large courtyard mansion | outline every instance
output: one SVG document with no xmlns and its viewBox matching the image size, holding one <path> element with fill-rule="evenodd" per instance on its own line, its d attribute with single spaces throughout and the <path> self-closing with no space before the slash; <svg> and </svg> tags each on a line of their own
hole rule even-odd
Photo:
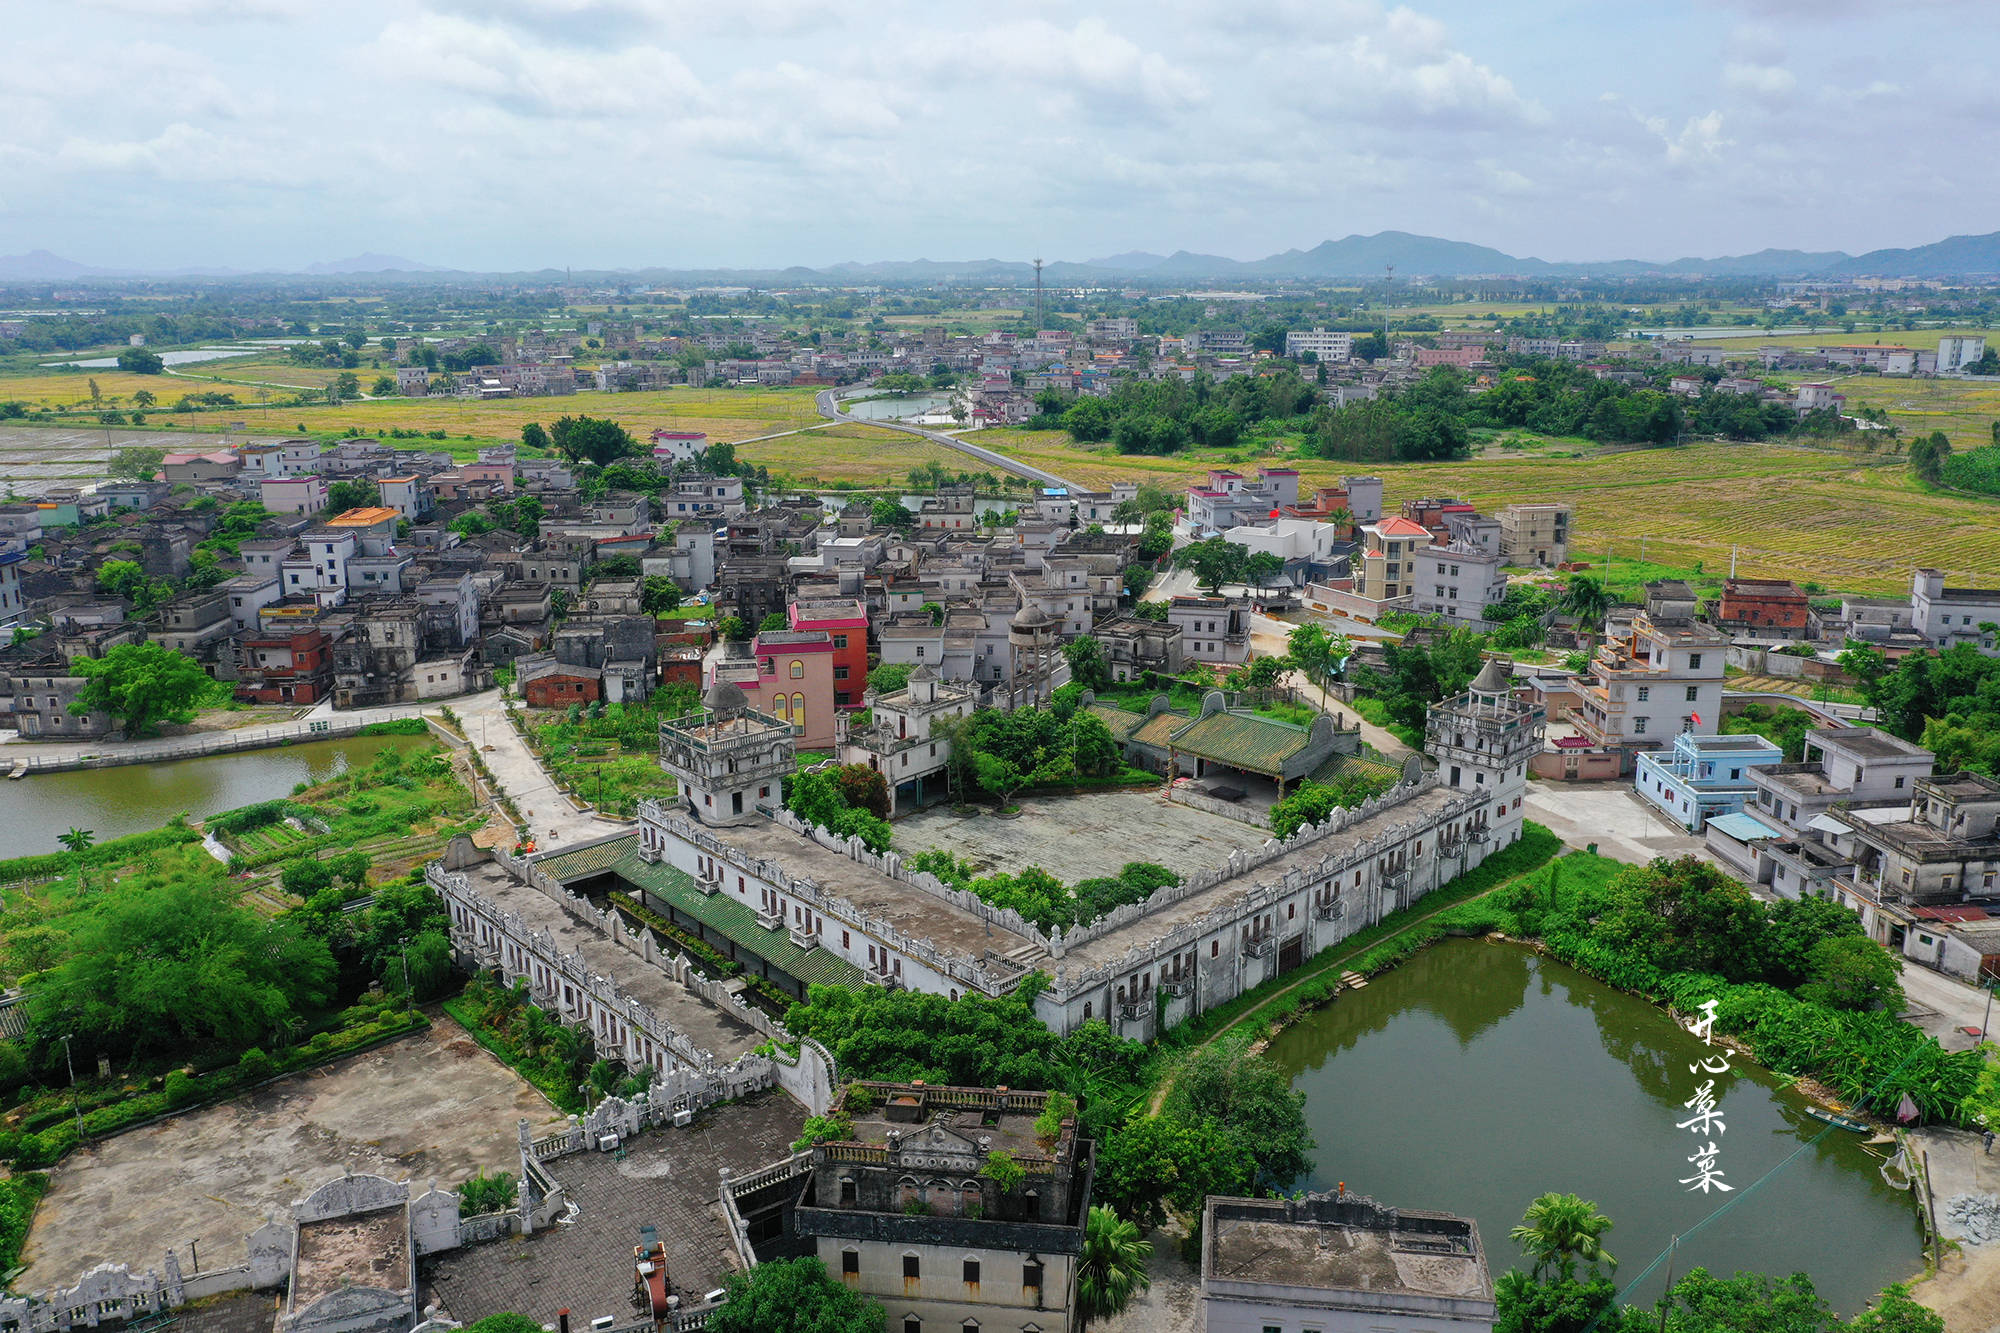
<svg viewBox="0 0 2000 1333">
<path fill-rule="evenodd" d="M 1435 706 L 1428 727 L 1439 770 L 1409 776 L 1389 793 L 1281 840 L 1271 839 L 1091 923 L 1048 932 L 884 855 L 799 824 L 781 805 L 784 775 L 791 771 L 791 727 L 752 710 L 726 682 L 709 691 L 703 711 L 662 726 L 662 761 L 681 783 L 679 803 L 644 805 L 636 850 L 640 862 L 680 873 L 696 896 L 732 901 L 797 952 L 830 954 L 867 982 L 949 994 L 1008 992 L 1029 970 L 1045 970 L 1053 980 L 1034 1001 L 1040 1018 L 1058 1032 L 1100 1017 L 1128 1037 L 1145 1038 L 1290 968 L 1412 902 L 1519 837 L 1527 760 L 1541 746 L 1541 710 L 1512 698 L 1502 664 L 1492 662 L 1465 694 Z"/>
<path fill-rule="evenodd" d="M 793 725 L 750 708 L 739 687 L 719 680 L 696 712 L 662 724 L 662 763 L 679 781 L 677 802 L 643 804 L 638 829 L 525 859 L 458 846 L 426 874 L 450 910 L 452 941 L 462 961 L 526 983 L 534 1003 L 590 1030 L 604 1053 L 653 1068 L 666 1094 L 717 1098 L 792 1077 L 753 1051 L 769 1022 L 694 973 L 638 921 L 651 917 L 703 942 L 783 992 L 801 996 L 810 983 L 904 987 L 951 997 L 1008 995 L 1033 971 L 1050 978 L 1032 1000 L 1038 1018 L 1057 1033 L 1100 1019 L 1122 1037 L 1143 1040 L 1291 969 L 1463 873 L 1520 837 L 1527 762 L 1542 744 L 1543 710 L 1510 694 L 1505 664 L 1491 662 L 1467 691 L 1430 709 L 1428 746 L 1439 767 L 1426 772 L 1413 760 L 1392 790 L 1282 839 L 1176 804 L 1170 819 L 1214 822 L 1237 840 L 1176 884 L 1069 930 L 1047 930 L 861 844 L 803 824 L 782 806 L 785 782 L 795 770 Z M 1124 798 L 1146 808 L 1164 796 L 1134 793 Z"/>
</svg>

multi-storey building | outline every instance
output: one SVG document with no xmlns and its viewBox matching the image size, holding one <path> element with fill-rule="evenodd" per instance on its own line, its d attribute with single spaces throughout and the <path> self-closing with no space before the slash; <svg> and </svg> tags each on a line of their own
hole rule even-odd
<svg viewBox="0 0 2000 1333">
<path fill-rule="evenodd" d="M 1239 664 L 1249 659 L 1251 607 L 1249 598 L 1176 596 L 1170 602 L 1167 624 L 1181 630 L 1181 649 L 1184 660 L 1221 664 Z"/>
<path fill-rule="evenodd" d="M 1507 504 L 1498 511 L 1502 553 L 1509 564 L 1532 566 L 1554 566 L 1567 562 L 1572 507 L 1566 503 Z"/>
<path fill-rule="evenodd" d="M 844 710 L 860 708 L 866 687 L 868 615 L 866 605 L 855 598 L 812 598 L 795 600 L 786 608 L 790 627 L 795 632 L 825 631 L 831 641 L 833 702 L 836 707 Z"/>
<path fill-rule="evenodd" d="M 1723 592 L 1712 619 L 1716 627 L 1724 632 L 1761 638 L 1800 639 L 1808 637 L 1810 608 L 1808 596 L 1791 580 L 1725 579 Z"/>
<path fill-rule="evenodd" d="M 1606 638 L 1589 667 L 1589 678 L 1576 686 L 1581 699 L 1572 716 L 1579 730 L 1589 741 L 1620 754 L 1620 776 L 1631 774 L 1638 753 L 1657 748 L 1674 734 L 1713 724 L 1720 716 L 1727 637 L 1689 618 L 1669 614 L 1661 602 L 1656 610 L 1636 613 L 1629 631 Z"/>
<path fill-rule="evenodd" d="M 1711 819 L 1741 811 L 1756 790 L 1752 774 L 1758 769 L 1781 765 L 1783 750 L 1761 735 L 1702 735 L 1683 733 L 1674 737 L 1672 748 L 1638 755 L 1635 761 L 1635 788 L 1641 797 L 1693 833 L 1700 833 Z"/>
<path fill-rule="evenodd" d="M 1981 360 L 1986 352 L 1986 339 L 1979 335 L 1946 335 L 1940 337 L 1936 355 L 1935 371 L 1939 374 L 1961 373 L 1972 364 Z"/>
<path fill-rule="evenodd" d="M 1092 1180 L 1093 1144 L 1077 1135 L 1074 1117 L 1040 1125 L 1049 1093 L 858 1081 L 847 1086 L 832 1115 L 849 1137 L 817 1143 L 793 1167 L 798 1190 L 781 1208 L 774 1251 L 801 1249 L 818 1257 L 832 1277 L 885 1308 L 890 1331 L 1033 1329 L 1040 1333 L 1064 1333 L 1081 1325 L 1073 1310 Z"/>
<path fill-rule="evenodd" d="M 951 738 L 936 727 L 938 721 L 969 716 L 977 703 L 974 690 L 943 682 L 934 669 L 922 665 L 911 672 L 904 689 L 881 695 L 870 690 L 865 697 L 871 720 L 866 726 L 852 726 L 848 712 L 837 717 L 837 756 L 843 764 L 865 764 L 883 775 L 890 798 L 890 817 L 944 798 L 948 792 L 946 775 L 951 753 Z"/>
<path fill-rule="evenodd" d="M 1411 602 L 1415 594 L 1420 571 L 1417 553 L 1432 543 L 1432 534 L 1421 524 L 1400 515 L 1362 525 L 1361 565 L 1356 582 L 1358 593 L 1368 600 L 1387 607 Z"/>
<path fill-rule="evenodd" d="M 1945 648 L 1968 642 L 1990 657 L 2000 652 L 2000 635 L 1985 627 L 2000 624 L 2000 588 L 1968 588 L 1946 587 L 1942 571 L 1923 567 L 1914 574 L 1911 604 L 1913 628 L 1934 646 Z"/>
<path fill-rule="evenodd" d="M 21 618 L 25 604 L 21 589 L 20 566 L 27 558 L 27 544 L 16 541 L 0 541 L 0 627 L 11 625 Z"/>
<path fill-rule="evenodd" d="M 1438 615 L 1455 625 L 1483 626 L 1485 610 L 1506 597 L 1507 577 L 1501 572 L 1499 552 L 1455 541 L 1448 544 L 1425 546 L 1415 559 L 1416 571 L 1412 588 L 1418 612 Z"/>
<path fill-rule="evenodd" d="M 1294 330 L 1285 334 L 1284 354 L 1287 358 L 1298 359 L 1309 352 L 1322 362 L 1343 362 L 1351 358 L 1354 336 L 1351 332 L 1331 331 L 1316 328 L 1308 331 Z"/>
<path fill-rule="evenodd" d="M 1298 502 L 1298 474 L 1294 469 L 1260 467 L 1254 480 L 1227 469 L 1210 469 L 1206 483 L 1190 487 L 1187 523 L 1198 533 L 1221 532 L 1242 522 L 1259 522 Z"/>
</svg>

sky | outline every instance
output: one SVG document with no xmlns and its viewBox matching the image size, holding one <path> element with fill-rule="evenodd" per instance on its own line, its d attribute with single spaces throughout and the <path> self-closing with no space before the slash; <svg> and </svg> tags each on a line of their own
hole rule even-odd
<svg viewBox="0 0 2000 1333">
<path fill-rule="evenodd" d="M 1551 260 L 1714 256 L 1771 247 L 1860 251 L 2000 228 L 2000 182 L 1989 147 L 2000 121 L 2000 28 L 1989 0 L 1615 0 L 1289 0 L 969 5 L 940 0 L 344 0 L 10 0 L 0 103 L 0 254 L 40 249 L 103 267 L 284 269 L 369 252 L 461 269 L 774 267 L 892 259 L 1071 258 L 1184 249 L 1246 259 L 1385 228 L 1442 236 Z"/>
</svg>

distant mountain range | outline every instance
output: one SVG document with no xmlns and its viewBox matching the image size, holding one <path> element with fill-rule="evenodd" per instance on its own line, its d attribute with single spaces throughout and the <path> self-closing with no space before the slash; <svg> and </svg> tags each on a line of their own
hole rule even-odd
<svg viewBox="0 0 2000 1333">
<path fill-rule="evenodd" d="M 1913 248 L 1883 249 L 1860 254 L 1769 249 L 1746 255 L 1679 259 L 1664 263 L 1629 259 L 1585 262 L 1519 257 L 1477 244 L 1386 230 L 1371 236 L 1354 235 L 1252 261 L 1181 251 L 1167 255 L 1131 251 L 1084 261 L 1054 261 L 1044 266 L 1044 281 L 1060 284 L 1117 281 L 1162 285 L 1200 281 L 1377 278 L 1392 270 L 1401 278 L 1686 276 L 1693 277 L 1827 278 L 1874 277 L 1938 278 L 2000 276 L 2000 232 L 1955 237 Z M 646 269 L 576 272 L 574 278 L 763 285 L 826 283 L 1031 282 L 1034 271 L 1029 263 L 994 259 L 959 261 L 916 260 L 773 269 Z M 386 277 L 456 279 L 502 277 L 527 282 L 554 282 L 560 270 L 493 274 L 446 269 L 395 256 L 370 253 L 291 270 L 252 275 L 237 270 L 186 269 L 164 272 L 93 267 L 39 249 L 25 254 L 0 257 L 0 281 L 35 282 L 101 278 L 224 277 Z"/>
</svg>

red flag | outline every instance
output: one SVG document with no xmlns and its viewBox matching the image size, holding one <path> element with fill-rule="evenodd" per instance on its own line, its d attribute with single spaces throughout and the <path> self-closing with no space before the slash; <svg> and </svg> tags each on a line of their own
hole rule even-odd
<svg viewBox="0 0 2000 1333">
<path fill-rule="evenodd" d="M 1702 720 L 1697 712 L 1691 715 L 1694 722 L 1700 724 Z"/>
<path fill-rule="evenodd" d="M 1274 518 L 1279 517 L 1280 511 L 1275 508 L 1269 512 L 1269 517 Z"/>
</svg>

